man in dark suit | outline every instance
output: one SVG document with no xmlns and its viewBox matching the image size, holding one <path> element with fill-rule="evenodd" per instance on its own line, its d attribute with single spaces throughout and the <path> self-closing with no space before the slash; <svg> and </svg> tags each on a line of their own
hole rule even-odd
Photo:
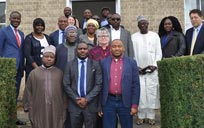
<svg viewBox="0 0 204 128">
<path fill-rule="evenodd" d="M 124 46 L 121 40 L 117 39 L 116 39 L 112 41 L 111 46 L 111 50 L 112 56 L 110 56 L 101 61 L 102 70 L 103 74 L 103 83 L 101 95 L 102 108 L 102 112 L 98 114 L 100 115 L 98 116 L 103 116 L 103 128 L 115 128 L 116 126 L 116 119 L 118 115 L 120 123 L 121 124 L 121 128 L 133 128 L 133 115 L 137 114 L 140 94 L 140 88 L 139 75 L 137 67 L 136 61 L 124 55 Z"/>
<path fill-rule="evenodd" d="M 204 27 L 202 23 L 202 12 L 198 9 L 194 9 L 192 10 L 191 10 L 189 14 L 193 27 L 187 30 L 185 35 L 187 51 L 186 52 L 187 55 L 204 54 L 204 37 L 203 39 L 204 31 Z"/>
<path fill-rule="evenodd" d="M 85 9 L 83 13 L 83 18 L 84 16 L 83 21 L 80 22 L 80 27 L 82 30 L 83 34 L 85 34 L 87 30 L 86 28 L 86 24 L 89 19 L 92 18 L 92 13 L 90 9 Z"/>
<path fill-rule="evenodd" d="M 15 11 L 11 12 L 9 20 L 10 20 L 10 25 L 0 30 L 0 57 L 13 58 L 17 59 L 16 60 L 16 67 L 17 71 L 16 78 L 16 102 L 19 94 L 21 79 L 23 76 L 23 67 L 24 63 L 23 54 L 23 47 L 24 33 L 21 31 L 17 29 L 20 24 L 21 20 L 21 15 L 18 11 Z M 18 125 L 25 125 L 25 123 L 19 120 L 15 123 Z"/>
<path fill-rule="evenodd" d="M 101 68 L 99 62 L 88 59 L 88 45 L 84 42 L 82 42 L 76 45 L 76 53 L 77 57 L 69 62 L 68 63 L 65 68 L 63 81 L 64 85 L 65 92 L 66 92 L 69 98 L 68 101 L 68 110 L 70 113 L 71 127 L 74 128 L 82 128 L 83 122 L 85 126 L 85 128 L 96 128 L 96 124 L 97 114 L 100 109 L 99 100 L 99 94 L 101 90 L 102 86 L 102 77 Z"/>
<path fill-rule="evenodd" d="M 66 36 L 65 35 L 64 31 L 65 29 L 68 25 L 68 19 L 64 16 L 62 16 L 58 18 L 58 25 L 59 29 L 50 34 L 50 38 L 52 42 L 53 42 L 55 47 L 59 45 L 60 44 L 64 43 L 65 41 Z"/>
<path fill-rule="evenodd" d="M 134 58 L 133 44 L 131 39 L 131 35 L 129 31 L 125 30 L 124 27 L 121 27 L 121 16 L 119 14 L 115 13 L 116 14 L 112 14 L 111 18 L 112 20 L 111 24 L 112 26 L 113 27 L 109 28 L 109 31 L 111 35 L 111 41 L 115 40 L 113 39 L 118 39 L 122 40 L 123 45 L 125 49 L 124 54 L 128 56 L 129 57 Z"/>
</svg>

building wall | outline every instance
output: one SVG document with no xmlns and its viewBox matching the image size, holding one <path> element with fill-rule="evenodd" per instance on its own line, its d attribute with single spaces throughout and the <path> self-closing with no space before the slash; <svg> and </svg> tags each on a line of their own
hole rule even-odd
<svg viewBox="0 0 204 128">
<path fill-rule="evenodd" d="M 181 23 L 183 28 L 184 28 L 184 0 L 121 0 L 121 8 L 122 24 L 129 30 L 133 33 L 137 31 L 138 31 L 137 22 L 137 16 L 142 15 L 146 16 L 148 18 L 149 22 L 149 29 L 153 31 L 158 32 L 158 27 L 162 18 L 166 16 L 172 15 L 177 17 Z"/>
<path fill-rule="evenodd" d="M 121 11 L 122 23 L 125 27 L 127 29 L 132 33 L 138 31 L 137 22 L 137 16 L 142 15 L 146 16 L 150 22 L 149 29 L 156 32 L 158 31 L 158 27 L 160 22 L 163 17 L 171 15 L 176 16 L 179 20 L 181 23 L 183 27 L 184 25 L 184 0 L 170 0 L 172 1 L 166 0 L 120 0 L 121 2 Z M 45 33 L 49 34 L 56 29 L 57 29 L 57 20 L 59 16 L 63 15 L 63 10 L 66 4 L 66 0 L 7 0 L 7 23 L 9 23 L 8 18 L 9 20 L 9 15 L 11 11 L 15 10 L 19 11 L 22 15 L 22 21 L 20 27 L 20 29 L 24 31 L 25 35 L 33 31 L 32 24 L 33 20 L 37 17 L 40 17 L 44 19 L 46 24 L 46 28 Z"/>
<path fill-rule="evenodd" d="M 26 35 L 31 32 L 33 31 L 32 23 L 35 18 L 39 17 L 45 20 L 45 32 L 46 34 L 50 34 L 52 31 L 56 30 L 57 26 L 57 21 L 59 16 L 64 15 L 63 12 L 63 10 L 66 4 L 66 1 L 64 0 L 7 0 L 6 2 L 7 18 L 7 22 L 9 25 L 9 18 L 10 12 L 15 10 L 19 11 L 22 15 L 22 19 L 21 24 L 19 28 L 24 31 L 24 32 Z"/>
</svg>

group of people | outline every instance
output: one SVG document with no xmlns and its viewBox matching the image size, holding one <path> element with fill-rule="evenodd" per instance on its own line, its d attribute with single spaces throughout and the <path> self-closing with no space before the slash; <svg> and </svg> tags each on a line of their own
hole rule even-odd
<svg viewBox="0 0 204 128">
<path fill-rule="evenodd" d="M 87 128 L 116 128 L 118 120 L 122 128 L 133 128 L 133 116 L 137 115 L 136 125 L 140 125 L 144 123 L 151 125 L 155 125 L 155 109 L 160 108 L 159 97 L 159 87 L 157 67 L 157 61 L 166 58 L 177 56 L 200 54 L 204 53 L 204 39 L 202 36 L 204 29 L 202 22 L 202 12 L 197 9 L 191 10 L 189 14 L 193 27 L 188 30 L 184 36 L 180 23 L 177 18 L 173 16 L 164 17 L 160 22 L 158 34 L 148 30 L 149 20 L 144 16 L 138 16 L 137 20 L 139 31 L 131 35 L 121 24 L 121 16 L 116 13 L 111 14 L 109 8 L 105 7 L 101 10 L 102 21 L 98 15 L 93 15 L 90 9 L 84 10 L 84 19 L 81 23 L 75 17 L 71 15 L 72 11 L 70 7 L 64 7 L 64 16 L 58 17 L 58 27 L 60 28 L 49 35 L 44 34 L 45 26 L 45 21 L 41 18 L 36 18 L 33 22 L 33 31 L 24 38 L 24 33 L 17 29 L 21 21 L 21 15 L 17 10 L 10 13 L 10 25 L 4 28 L 0 29 L 0 57 L 16 58 L 16 67 L 17 71 L 16 78 L 16 101 L 18 97 L 21 80 L 25 69 L 26 75 L 26 82 L 23 99 L 24 111 L 29 113 L 29 118 L 33 128 L 82 128 L 83 124 Z M 18 119 L 16 124 L 21 125 L 26 124 Z"/>
</svg>

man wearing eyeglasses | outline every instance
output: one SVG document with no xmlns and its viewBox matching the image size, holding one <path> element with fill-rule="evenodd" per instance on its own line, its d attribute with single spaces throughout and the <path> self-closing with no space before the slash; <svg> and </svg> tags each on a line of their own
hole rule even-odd
<svg viewBox="0 0 204 128">
<path fill-rule="evenodd" d="M 112 25 L 111 23 L 112 27 L 108 29 L 110 30 L 109 31 L 111 35 L 111 41 L 116 40 L 114 39 L 118 39 L 122 40 L 125 50 L 124 54 L 128 56 L 129 57 L 133 58 L 134 56 L 133 45 L 132 43 L 131 36 L 130 32 L 126 30 L 122 27 L 121 26 L 121 16 L 119 14 L 115 13 L 116 14 L 112 14 L 111 18 L 112 22 L 111 21 Z"/>
</svg>

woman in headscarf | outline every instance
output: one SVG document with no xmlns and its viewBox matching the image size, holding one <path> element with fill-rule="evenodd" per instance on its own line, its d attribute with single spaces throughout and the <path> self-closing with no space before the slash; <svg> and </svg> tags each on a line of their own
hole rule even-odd
<svg viewBox="0 0 204 128">
<path fill-rule="evenodd" d="M 80 37 L 78 38 L 82 41 L 83 41 L 87 43 L 89 47 L 89 49 L 97 45 L 97 39 L 96 34 L 95 34 L 97 30 L 99 27 L 99 25 L 97 21 L 93 19 L 89 19 L 87 22 L 86 26 L 87 30 L 86 34 L 78 36 Z"/>
</svg>

